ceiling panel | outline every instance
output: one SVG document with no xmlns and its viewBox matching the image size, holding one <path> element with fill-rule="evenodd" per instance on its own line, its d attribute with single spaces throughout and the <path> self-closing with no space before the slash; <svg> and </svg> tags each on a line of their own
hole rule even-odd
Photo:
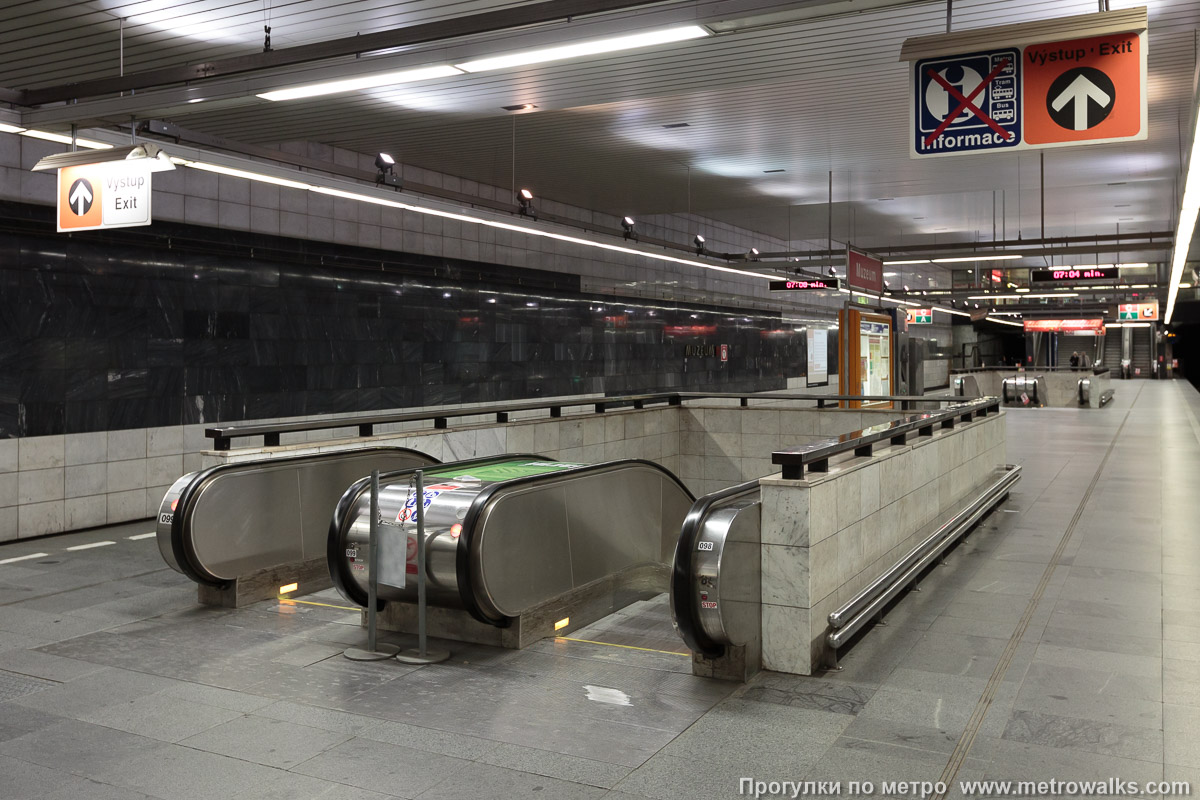
<svg viewBox="0 0 1200 800">
<path fill-rule="evenodd" d="M 310 139 L 367 153 L 386 150 L 404 162 L 500 186 L 529 186 L 537 195 L 615 213 L 698 212 L 793 240 L 823 241 L 827 234 L 829 176 L 833 172 L 834 239 L 852 238 L 865 246 L 939 240 L 986 240 L 997 234 L 1036 236 L 1049 235 L 1078 235 L 1169 228 L 1176 207 L 1174 182 L 1179 170 L 1179 131 L 1188 119 L 1200 9 L 1197 0 L 1150 0 L 1150 138 L 1144 142 L 1046 150 L 1044 203 L 1039 178 L 1043 156 L 1035 151 L 914 161 L 908 158 L 908 69 L 897 58 L 903 39 L 945 30 L 944 3 L 918 3 L 876 12 L 772 25 L 644 51 L 450 78 L 399 88 L 275 104 L 249 96 L 231 108 L 199 103 L 171 115 L 182 126 L 258 144 Z M 118 16 L 127 15 L 127 70 L 261 50 L 263 2 L 96 2 L 31 2 L 0 11 L 0 37 L 15 54 L 0 67 L 0 85 L 44 86 L 110 66 Z M 428 2 L 273 2 L 270 16 L 277 47 L 516 4 Z M 959 0 L 953 5 L 956 30 L 1096 11 L 1096 0 Z M 73 45 L 83 54 L 80 66 L 58 63 Z M 513 115 L 501 106 L 532 102 L 537 111 Z M 451 57 L 452 49 L 404 57 L 432 60 Z M 1117 1 L 1114 9 L 1142 4 Z"/>
</svg>

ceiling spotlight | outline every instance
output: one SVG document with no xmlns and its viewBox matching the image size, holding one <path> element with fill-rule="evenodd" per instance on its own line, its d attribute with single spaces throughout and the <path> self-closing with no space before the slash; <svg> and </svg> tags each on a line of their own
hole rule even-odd
<svg viewBox="0 0 1200 800">
<path fill-rule="evenodd" d="M 908 285 L 903 285 L 903 289 L 906 293 L 910 291 L 910 286 Z"/>
<path fill-rule="evenodd" d="M 401 181 L 394 171 L 395 161 L 393 157 L 386 153 L 380 152 L 375 158 L 375 165 L 377 169 L 376 184 L 393 186 L 397 191 L 402 188 Z"/>
<path fill-rule="evenodd" d="M 835 267 L 830 266 L 832 267 L 829 267 L 828 273 L 830 277 L 836 277 L 836 272 Z"/>
<path fill-rule="evenodd" d="M 519 215 L 525 217 L 529 217 L 535 220 L 537 219 L 536 212 L 532 205 L 533 195 L 529 190 L 524 188 L 520 190 L 518 197 Z"/>
<path fill-rule="evenodd" d="M 624 233 L 624 237 L 626 240 L 633 239 L 635 242 L 637 239 L 637 234 L 635 231 L 635 220 L 628 216 L 622 218 L 621 223 Z"/>
<path fill-rule="evenodd" d="M 702 235 L 698 234 L 694 237 L 693 242 L 698 256 L 704 253 L 706 241 Z"/>
<path fill-rule="evenodd" d="M 753 247 L 752 246 L 746 256 L 746 259 L 753 261 L 758 259 L 760 252 L 757 248 Z"/>
</svg>

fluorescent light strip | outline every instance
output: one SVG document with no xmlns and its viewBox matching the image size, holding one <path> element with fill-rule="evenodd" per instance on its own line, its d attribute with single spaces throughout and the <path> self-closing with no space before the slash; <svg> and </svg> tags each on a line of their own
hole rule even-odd
<svg viewBox="0 0 1200 800">
<path fill-rule="evenodd" d="M 1018 254 L 1001 254 L 999 255 L 993 255 L 958 257 L 939 258 L 931 259 L 932 263 L 960 263 L 978 261 L 994 261 L 1020 259 L 1026 256 Z"/>
<path fill-rule="evenodd" d="M 1053 298 L 1072 297 L 1077 297 L 1079 293 L 1073 292 L 1055 292 L 1051 293 L 1033 294 L 1028 293 L 1018 294 L 998 294 L 970 296 L 966 299 L 973 300 L 1017 299 Z"/>
<path fill-rule="evenodd" d="M 460 69 L 447 65 L 436 66 L 368 75 L 336 81 L 311 84 L 261 93 L 256 96 L 273 101 L 279 101 L 296 99 L 375 88 L 459 75 L 464 72 Z"/>
<path fill-rule="evenodd" d="M 1019 327 L 1023 327 L 1023 323 L 1015 322 L 1007 320 L 997 318 L 992 316 L 987 316 L 989 317 L 985 317 L 985 321 L 988 321 L 996 323 Z"/>
<path fill-rule="evenodd" d="M 391 86 L 491 70 L 508 68 L 680 42 L 711 36 L 710 32 L 701 26 L 691 25 L 538 49 L 498 55 L 454 65 L 445 64 L 351 77 L 346 79 L 295 86 L 258 93 L 258 97 L 272 101 L 284 101 Z"/>
<path fill-rule="evenodd" d="M 940 311 L 947 314 L 963 316 L 970 316 L 970 313 L 954 309 L 934 306 L 931 308 L 935 311 Z"/>
<path fill-rule="evenodd" d="M 1194 231 L 1197 223 L 1197 215 L 1200 211 L 1200 109 L 1193 109 L 1192 116 L 1196 120 L 1192 135 L 1192 140 L 1179 219 L 1172 252 L 1171 269 L 1166 310 L 1163 322 L 1169 324 L 1172 320 L 1174 309 Z"/>
<path fill-rule="evenodd" d="M 480 59 L 455 65 L 460 70 L 470 73 L 509 68 L 547 62 L 609 53 L 639 48 L 680 42 L 711 36 L 710 32 L 702 27 L 693 25 L 558 46 L 541 49 L 524 51 Z"/>
<path fill-rule="evenodd" d="M 17 134 L 22 133 L 27 129 L 22 127 L 5 123 L 0 123 L 0 132 Z"/>
<path fill-rule="evenodd" d="M 385 198 L 328 187 L 303 183 L 210 163 L 179 158 L 172 158 L 172 162 L 179 165 L 266 183 L 310 191 L 377 205 L 531 235 L 672 263 L 728 273 L 744 277 L 756 277 L 778 281 L 779 275 L 761 273 L 676 257 L 665 254 L 640 250 L 624 246 L 591 240 L 556 232 L 491 220 L 390 200 Z"/>
<path fill-rule="evenodd" d="M 921 264 L 932 263 L 927 259 L 915 259 L 911 260 L 905 260 L 883 261 L 882 264 L 886 266 L 908 265 L 915 264 Z"/>
<path fill-rule="evenodd" d="M 27 129 L 20 131 L 21 135 L 64 144 L 72 144 L 72 138 L 68 135 L 31 129 Z M 90 149 L 112 149 L 113 145 L 101 142 L 76 137 L 75 142 L 78 146 Z"/>
<path fill-rule="evenodd" d="M 1183 208 L 1181 211 L 1172 253 L 1172 262 L 1166 313 L 1163 321 L 1168 324 L 1171 322 L 1177 297 L 1193 235 L 1197 222 L 1197 215 L 1200 211 L 1195 208 Z M 1200 168 L 1195 171 L 1190 163 L 1188 182 L 1190 186 L 1193 172 L 1200 172 Z"/>
</svg>

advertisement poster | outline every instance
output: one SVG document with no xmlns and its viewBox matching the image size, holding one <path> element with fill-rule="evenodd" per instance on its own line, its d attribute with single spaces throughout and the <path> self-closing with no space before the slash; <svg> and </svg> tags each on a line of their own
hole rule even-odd
<svg viewBox="0 0 1200 800">
<path fill-rule="evenodd" d="M 807 387 L 828 385 L 828 351 L 827 346 L 828 330 L 809 327 L 807 331 Z"/>
</svg>

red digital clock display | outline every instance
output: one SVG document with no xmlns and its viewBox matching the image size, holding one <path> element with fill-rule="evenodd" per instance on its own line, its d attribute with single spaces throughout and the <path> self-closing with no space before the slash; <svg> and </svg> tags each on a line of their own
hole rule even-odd
<svg viewBox="0 0 1200 800">
<path fill-rule="evenodd" d="M 1050 269 L 1036 269 L 1031 271 L 1031 282 L 1050 283 L 1072 281 L 1117 279 L 1119 275 L 1119 269 L 1115 267 L 1063 267 Z"/>
<path fill-rule="evenodd" d="M 827 291 L 840 289 L 840 279 L 836 278 L 822 279 L 810 278 L 806 279 L 771 280 L 769 287 L 770 291 Z"/>
</svg>

